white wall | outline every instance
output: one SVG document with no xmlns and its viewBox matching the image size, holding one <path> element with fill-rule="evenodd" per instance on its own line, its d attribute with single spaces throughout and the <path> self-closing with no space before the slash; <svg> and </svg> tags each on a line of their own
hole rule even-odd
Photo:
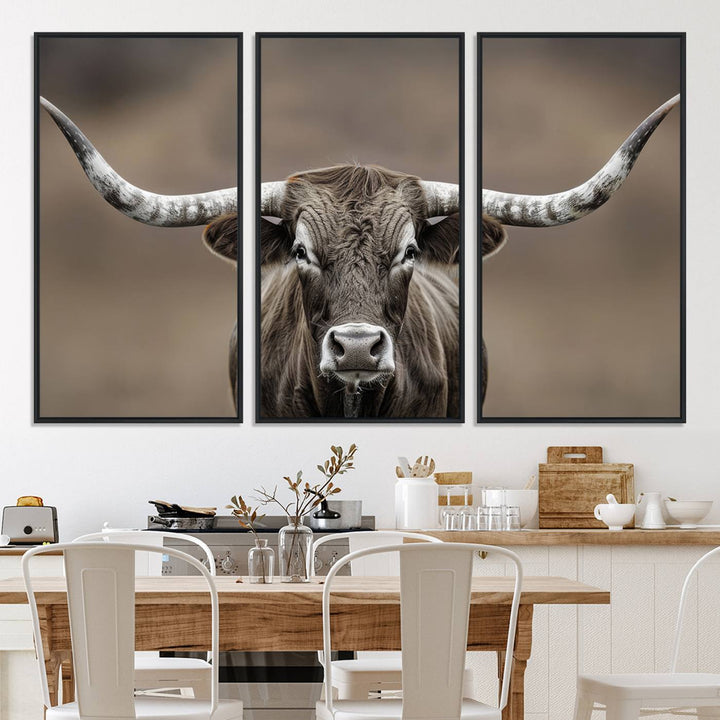
<svg viewBox="0 0 720 720">
<path fill-rule="evenodd" d="M 547 444 L 603 444 L 608 461 L 635 462 L 637 489 L 717 501 L 709 521 L 720 522 L 720 470 L 717 465 L 720 333 L 717 280 L 720 246 L 712 216 L 717 204 L 720 151 L 716 130 L 720 122 L 720 45 L 717 41 L 718 5 L 712 0 L 607 0 L 603 2 L 507 0 L 501 3 L 449 0 L 326 2 L 319 0 L 255 0 L 251 2 L 179 0 L 127 0 L 105 4 L 96 0 L 30 0 L 3 4 L 0 45 L 2 153 L 0 168 L 0 200 L 5 230 L 0 246 L 0 378 L 0 505 L 13 504 L 20 494 L 38 494 L 57 507 L 63 540 L 94 529 L 105 519 L 116 525 L 144 525 L 150 498 L 223 506 L 232 494 L 273 483 L 302 466 L 309 473 L 332 443 L 358 443 L 357 472 L 346 476 L 344 497 L 362 497 L 366 512 L 377 514 L 379 526 L 390 526 L 395 455 L 432 454 L 443 469 L 471 469 L 482 483 L 520 485 L 543 459 Z M 470 220 L 466 240 L 466 425 L 409 426 L 254 425 L 254 253 L 252 212 L 245 212 L 244 314 L 245 424 L 238 426 L 152 425 L 32 426 L 32 299 L 33 287 L 32 216 L 32 32 L 37 31 L 245 31 L 244 156 L 245 207 L 252 207 L 254 180 L 254 31 L 465 31 L 467 35 L 466 80 L 466 210 L 468 219 L 475 217 L 475 32 L 482 31 L 687 31 L 687 425 L 475 425 L 475 228 Z"/>
</svg>

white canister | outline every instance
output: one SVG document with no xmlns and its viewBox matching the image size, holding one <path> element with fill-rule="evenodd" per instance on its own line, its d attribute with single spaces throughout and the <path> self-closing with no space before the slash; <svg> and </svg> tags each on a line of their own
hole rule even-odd
<svg viewBox="0 0 720 720">
<path fill-rule="evenodd" d="M 438 529 L 438 492 L 437 485 L 432 477 L 420 478 L 405 477 L 397 480 L 395 487 L 395 510 L 396 528 L 405 530 L 422 529 Z"/>
</svg>

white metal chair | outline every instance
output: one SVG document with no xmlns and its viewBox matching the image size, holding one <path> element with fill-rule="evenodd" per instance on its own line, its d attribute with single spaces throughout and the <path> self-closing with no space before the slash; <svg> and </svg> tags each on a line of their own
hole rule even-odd
<svg viewBox="0 0 720 720">
<path fill-rule="evenodd" d="M 671 709 L 692 708 L 696 709 L 712 707 L 720 708 L 720 674 L 677 672 L 677 668 L 684 612 L 689 586 L 697 570 L 711 557 L 720 553 L 720 546 L 708 552 L 695 563 L 686 576 L 681 593 L 669 673 L 612 674 L 608 675 L 580 675 L 578 679 L 574 720 L 590 720 L 595 704 L 606 706 L 606 720 L 635 720 L 642 714 L 657 714 L 657 712 L 641 712 L 642 708 Z"/>
<path fill-rule="evenodd" d="M 333 700 L 333 662 L 325 666 L 325 700 L 316 704 L 317 720 L 500 720 L 508 699 L 512 660 L 522 580 L 522 567 L 518 556 L 509 550 L 488 545 L 459 543 L 414 543 L 370 548 L 354 552 L 337 561 L 326 577 L 323 592 L 323 640 L 325 657 L 331 652 L 330 599 L 334 579 L 344 565 L 366 555 L 395 552 L 400 554 L 401 632 L 403 680 L 403 699 Z M 503 677 L 498 708 L 462 697 L 462 681 L 465 659 L 471 594 L 473 557 L 479 551 L 503 555 L 515 564 L 516 574 L 510 612 Z"/>
<path fill-rule="evenodd" d="M 35 645 L 40 671 L 46 720 L 82 720 L 88 718 L 99 720 L 127 719 L 158 720 L 242 720 L 242 703 L 238 701 L 218 701 L 218 665 L 211 667 L 211 691 L 209 700 L 182 697 L 134 696 L 133 660 L 135 636 L 135 552 L 162 552 L 183 560 L 197 569 L 207 582 L 211 602 L 212 652 L 217 656 L 219 645 L 219 604 L 214 578 L 198 560 L 179 550 L 136 544 L 87 543 L 58 544 L 36 547 L 25 553 L 21 565 L 30 607 Z M 37 605 L 31 580 L 30 562 L 36 555 L 59 551 L 63 552 L 77 701 L 51 708 Z"/>
<path fill-rule="evenodd" d="M 150 691 L 157 694 L 179 689 L 181 695 L 206 699 L 210 697 L 211 679 L 211 665 L 201 658 L 171 657 L 161 657 L 158 653 L 144 652 L 136 652 L 135 657 L 135 691 Z M 156 531 L 150 532 L 134 529 L 116 529 L 106 528 L 102 532 L 92 533 L 75 538 L 72 542 L 101 542 L 129 544 L 135 543 L 148 544 L 148 539 L 161 540 L 167 538 L 177 542 L 178 535 L 174 533 Z M 211 550 L 203 541 L 189 534 L 182 534 L 182 539 L 200 547 L 205 555 L 210 574 L 216 575 L 214 558 Z"/>
<path fill-rule="evenodd" d="M 370 653 L 371 657 L 333 661 L 333 686 L 337 693 L 337 699 L 359 700 L 367 699 L 370 693 L 385 692 L 396 692 L 402 690 L 402 668 L 401 659 L 397 653 Z M 318 547 L 327 542 L 334 542 L 341 539 L 356 540 L 370 539 L 375 543 L 382 540 L 389 542 L 398 542 L 405 539 L 436 543 L 443 542 L 439 539 L 428 534 L 400 531 L 378 531 L 359 535 L 357 532 L 330 534 L 316 540 L 308 557 L 308 576 L 312 575 L 315 553 Z M 466 668 L 464 672 L 464 681 L 463 690 L 465 696 L 472 692 L 473 677 L 471 668 Z M 321 651 L 318 657 L 323 664 L 323 655 Z"/>
</svg>

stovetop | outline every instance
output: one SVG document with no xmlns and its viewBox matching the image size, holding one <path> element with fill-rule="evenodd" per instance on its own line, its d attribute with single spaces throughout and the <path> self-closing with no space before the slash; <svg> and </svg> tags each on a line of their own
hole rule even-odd
<svg viewBox="0 0 720 720">
<path fill-rule="evenodd" d="M 152 522 L 152 516 L 148 516 L 148 525 L 147 530 L 151 530 L 178 533 L 203 534 L 226 533 L 250 533 L 248 529 L 242 526 L 233 515 L 216 515 L 213 519 L 213 527 L 205 530 L 195 529 L 189 529 L 185 530 L 169 528 Z M 288 524 L 287 516 L 265 516 L 262 520 L 255 521 L 255 528 L 257 533 L 278 533 L 280 529 Z M 323 534 L 363 531 L 371 531 L 375 529 L 375 516 L 362 516 L 361 526 L 357 528 L 350 528 L 334 530 L 322 530 Z"/>
</svg>

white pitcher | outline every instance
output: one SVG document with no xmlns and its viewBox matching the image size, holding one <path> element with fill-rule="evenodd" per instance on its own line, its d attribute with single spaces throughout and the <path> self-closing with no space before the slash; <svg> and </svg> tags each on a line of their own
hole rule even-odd
<svg viewBox="0 0 720 720">
<path fill-rule="evenodd" d="M 666 529 L 666 524 L 663 517 L 662 506 L 662 494 L 658 492 L 641 493 L 638 499 L 638 509 L 644 510 L 640 527 L 643 529 Z"/>
</svg>

